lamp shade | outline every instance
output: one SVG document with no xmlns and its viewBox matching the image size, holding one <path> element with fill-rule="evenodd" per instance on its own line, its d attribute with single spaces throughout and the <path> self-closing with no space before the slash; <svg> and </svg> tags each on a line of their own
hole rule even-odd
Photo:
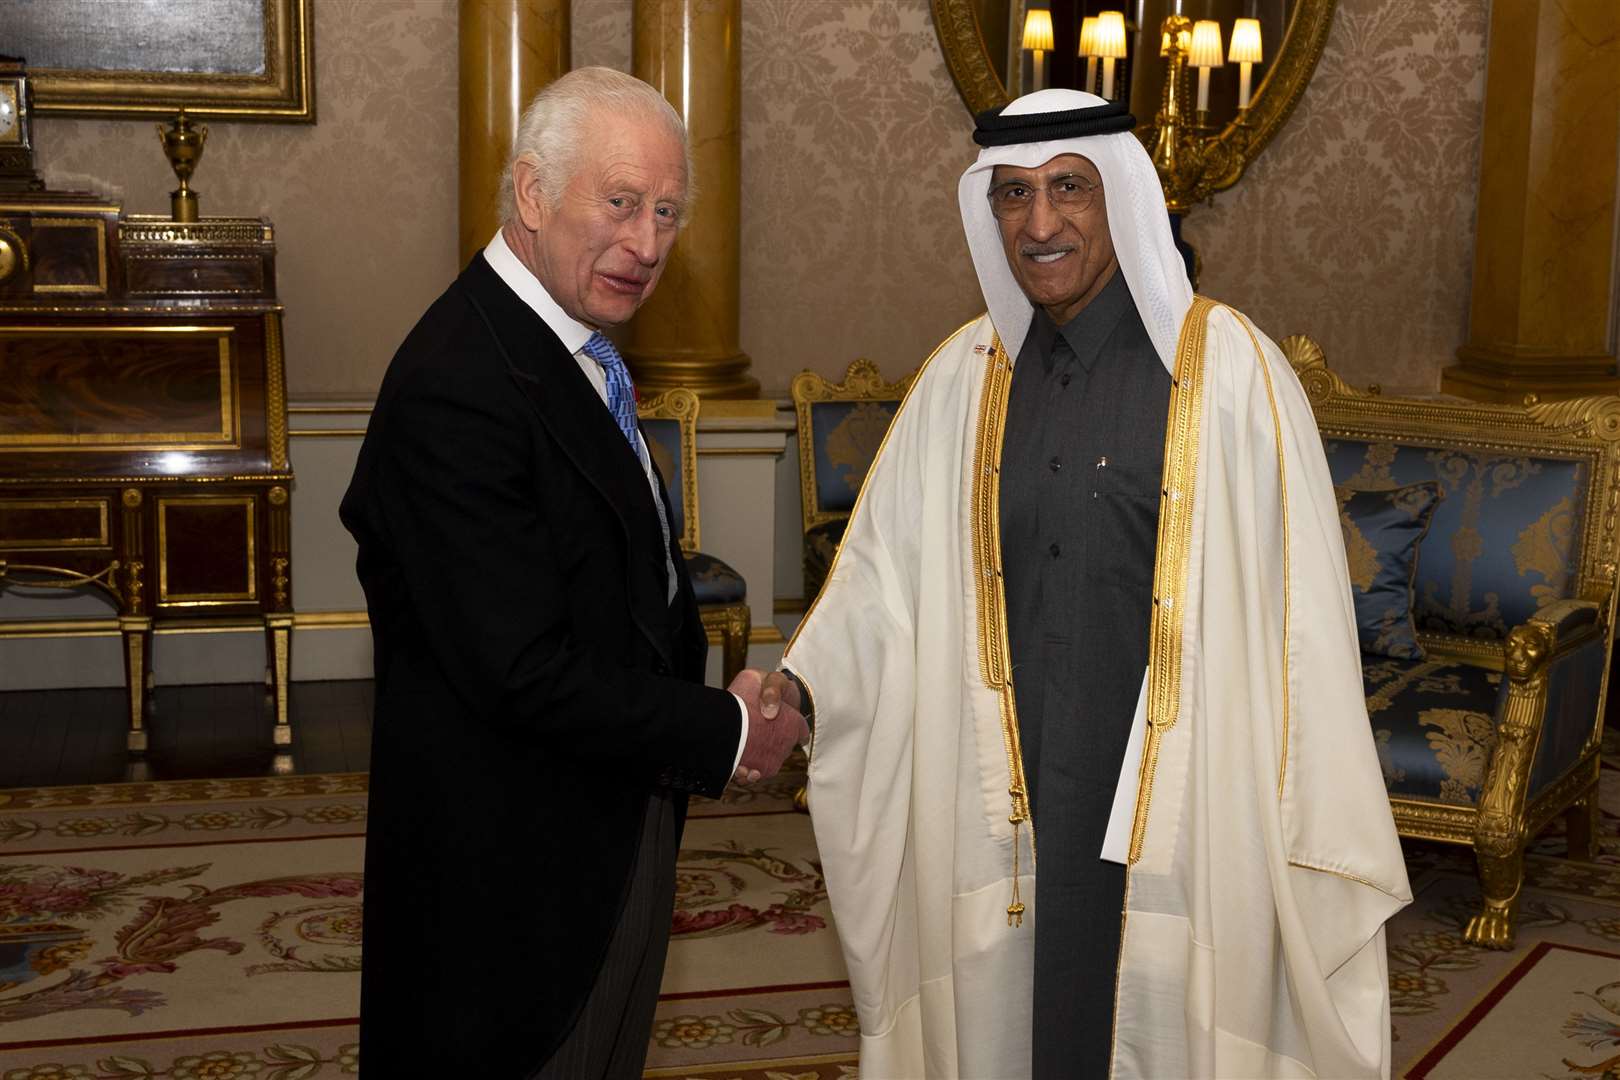
<svg viewBox="0 0 1620 1080">
<path fill-rule="evenodd" d="M 1189 65 L 1199 68 L 1215 68 L 1223 65 L 1221 32 L 1219 24 L 1212 20 L 1200 20 L 1195 23 L 1192 33 L 1188 61 Z"/>
<path fill-rule="evenodd" d="M 1263 60 L 1261 25 L 1257 19 L 1247 18 L 1235 19 L 1230 42 L 1229 58 L 1232 63 L 1257 63 Z"/>
<path fill-rule="evenodd" d="M 1104 11 L 1099 13 L 1094 33 L 1094 44 L 1097 55 L 1104 58 L 1123 59 L 1127 57 L 1125 23 L 1123 13 L 1119 11 Z"/>
<path fill-rule="evenodd" d="M 1027 11 L 1021 48 L 1032 50 L 1052 50 L 1054 45 L 1051 15 L 1049 10 L 1033 8 Z"/>
<path fill-rule="evenodd" d="M 1097 18 L 1090 16 L 1085 16 L 1082 21 L 1079 39 L 1078 55 L 1082 57 L 1097 57 L 1095 39 Z"/>
</svg>

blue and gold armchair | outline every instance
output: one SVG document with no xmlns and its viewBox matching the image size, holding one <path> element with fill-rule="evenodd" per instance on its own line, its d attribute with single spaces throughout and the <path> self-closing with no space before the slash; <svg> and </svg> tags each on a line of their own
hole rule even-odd
<svg viewBox="0 0 1620 1080">
<path fill-rule="evenodd" d="M 1321 350 L 1306 337 L 1281 342 L 1311 401 L 1340 499 L 1361 634 L 1367 707 L 1398 829 L 1402 836 L 1472 846 L 1479 869 L 1484 903 L 1464 932 L 1471 943 L 1504 949 L 1512 945 L 1525 848 L 1555 816 L 1566 814 L 1570 857 L 1591 859 L 1598 812 L 1599 749 L 1614 624 L 1617 516 L 1620 499 L 1620 398 L 1600 397 L 1517 405 L 1394 398 L 1352 389 L 1326 368 Z M 1393 573 L 1401 603 L 1368 602 L 1380 579 L 1387 585 Z"/>
<path fill-rule="evenodd" d="M 751 622 L 744 578 L 727 563 L 699 550 L 700 528 L 696 462 L 696 421 L 701 402 L 691 390 L 678 388 L 663 392 L 639 404 L 638 414 L 649 451 L 664 478 L 674 519 L 670 524 L 685 558 L 704 625 L 712 643 L 723 646 L 722 678 L 727 685 L 745 665 Z"/>
<path fill-rule="evenodd" d="M 843 382 L 834 384 L 808 369 L 795 377 L 790 390 L 795 405 L 798 449 L 800 461 L 804 546 L 804 591 L 807 604 L 820 591 L 860 489 L 898 407 L 916 374 L 911 373 L 892 383 L 885 383 L 875 363 L 861 358 L 848 365 Z"/>
</svg>

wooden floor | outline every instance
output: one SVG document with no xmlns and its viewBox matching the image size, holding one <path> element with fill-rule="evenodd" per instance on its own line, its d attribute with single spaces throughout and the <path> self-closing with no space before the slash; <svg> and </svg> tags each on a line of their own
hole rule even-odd
<svg viewBox="0 0 1620 1080">
<path fill-rule="evenodd" d="M 370 680 L 293 683 L 289 710 L 294 740 L 289 760 L 279 762 L 271 743 L 272 705 L 262 683 L 158 687 L 148 724 L 149 744 L 142 769 L 132 769 L 126 746 L 127 708 L 122 688 L 0 692 L 0 788 L 35 787 L 118 782 L 134 778 L 155 780 L 260 776 L 289 771 L 302 774 L 365 771 L 368 767 L 373 698 Z"/>
</svg>

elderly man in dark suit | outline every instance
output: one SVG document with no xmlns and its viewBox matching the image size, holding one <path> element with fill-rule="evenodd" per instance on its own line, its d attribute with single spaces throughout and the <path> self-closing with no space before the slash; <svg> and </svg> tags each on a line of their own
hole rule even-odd
<svg viewBox="0 0 1620 1080">
<path fill-rule="evenodd" d="M 674 864 L 689 791 L 717 796 L 734 775 L 745 782 L 773 774 L 806 728 L 789 705 L 758 707 L 759 672 L 743 673 L 729 692 L 702 686 L 707 645 L 659 479 L 636 424 L 634 390 L 623 361 L 602 331 L 627 320 L 655 287 L 688 207 L 690 158 L 682 121 L 651 86 L 600 67 L 570 73 L 543 91 L 523 116 L 507 180 L 505 226 L 418 322 L 389 366 L 341 516 L 356 540 L 374 634 L 377 693 L 368 842 L 361 1042 L 368 1076 L 639 1077 L 660 982 L 673 903 Z"/>
</svg>

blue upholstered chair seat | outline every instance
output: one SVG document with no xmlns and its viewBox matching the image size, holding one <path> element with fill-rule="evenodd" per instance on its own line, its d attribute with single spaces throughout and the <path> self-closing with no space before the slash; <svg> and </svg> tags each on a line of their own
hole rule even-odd
<svg viewBox="0 0 1620 1080">
<path fill-rule="evenodd" d="M 1476 806 L 1496 737 L 1498 706 L 1505 680 L 1503 674 L 1470 665 L 1438 659 L 1408 660 L 1363 655 L 1363 672 L 1368 711 L 1386 784 L 1391 796 Z"/>
<path fill-rule="evenodd" d="M 686 555 L 686 562 L 698 604 L 703 605 L 743 603 L 746 596 L 746 584 L 741 575 L 727 563 L 713 556 L 698 551 Z"/>
</svg>

